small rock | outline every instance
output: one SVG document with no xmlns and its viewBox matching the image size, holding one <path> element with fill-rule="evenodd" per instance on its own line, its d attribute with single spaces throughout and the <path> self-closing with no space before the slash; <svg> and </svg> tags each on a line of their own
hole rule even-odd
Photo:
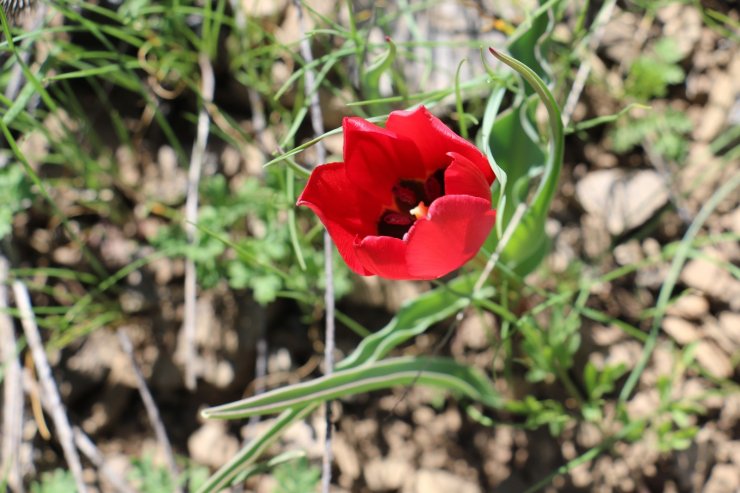
<svg viewBox="0 0 740 493">
<path fill-rule="evenodd" d="M 361 473 L 361 465 L 356 449 L 347 442 L 346 437 L 342 434 L 337 434 L 333 439 L 333 449 L 335 461 L 340 473 L 338 481 L 342 487 L 350 488 L 359 477 Z"/>
<path fill-rule="evenodd" d="M 451 347 L 455 352 L 462 353 L 466 347 L 475 350 L 483 350 L 491 347 L 491 342 L 492 332 L 495 325 L 495 318 L 488 312 L 481 314 L 473 314 L 465 318 L 461 323 L 455 334 Z"/>
<path fill-rule="evenodd" d="M 584 154 L 589 163 L 598 168 L 616 168 L 619 164 L 619 160 L 616 155 L 605 151 L 603 146 L 592 143 L 587 143 L 584 147 Z"/>
<path fill-rule="evenodd" d="M 127 478 L 130 476 L 132 467 L 132 462 L 130 457 L 124 453 L 120 452 L 112 454 L 110 453 L 106 454 L 105 466 L 109 471 L 119 478 Z M 100 474 L 100 478 L 102 491 L 116 491 L 112 484 L 108 483 L 105 474 Z"/>
<path fill-rule="evenodd" d="M 729 464 L 718 464 L 713 467 L 710 476 L 702 491 L 705 493 L 727 493 L 736 492 L 740 486 L 740 476 L 736 467 L 736 466 Z"/>
<path fill-rule="evenodd" d="M 738 467 L 740 467 L 740 440 L 728 441 L 720 442 L 717 452 L 717 460 L 723 462 L 732 462 Z"/>
<path fill-rule="evenodd" d="M 403 489 L 403 493 L 447 493 L 451 492 L 460 493 L 481 493 L 480 487 L 476 484 L 470 481 L 443 470 L 432 470 L 424 469 L 417 472 L 412 478 L 407 481 Z"/>
<path fill-rule="evenodd" d="M 303 20 L 303 27 L 299 20 L 299 12 L 295 5 L 290 4 L 281 9 L 283 21 L 279 28 L 275 31 L 274 35 L 277 43 L 284 45 L 297 45 L 301 39 L 304 32 L 311 32 L 316 26 L 313 15 L 304 15 Z M 335 2 L 323 1 L 318 2 L 312 2 L 311 7 L 320 15 L 332 17 L 331 12 L 335 5 Z M 272 4 L 272 0 L 268 1 L 262 0 L 253 0 L 261 4 Z M 284 0 L 283 3 L 288 3 Z"/>
<path fill-rule="evenodd" d="M 697 340 L 701 337 L 696 327 L 692 323 L 677 317 L 666 317 L 663 322 L 662 326 L 663 330 L 673 338 L 678 344 L 686 345 Z"/>
<path fill-rule="evenodd" d="M 727 118 L 727 110 L 718 105 L 709 105 L 703 110 L 699 123 L 694 127 L 693 136 L 697 141 L 704 142 L 708 142 L 717 137 L 724 126 Z"/>
<path fill-rule="evenodd" d="M 404 460 L 396 458 L 385 458 L 381 459 L 374 459 L 365 464 L 364 469 L 364 475 L 368 488 L 373 491 L 398 490 L 409 476 L 413 475 L 413 469 L 409 463 Z"/>
<path fill-rule="evenodd" d="M 721 398 L 721 404 L 717 407 L 721 410 L 719 418 L 717 422 L 719 429 L 726 430 L 732 430 L 740 420 L 740 394 L 736 393 Z M 739 448 L 737 449 L 738 453 L 733 460 L 740 466 L 740 442 L 734 442 L 738 444 Z"/>
<path fill-rule="evenodd" d="M 651 417 L 655 415 L 655 410 L 660 406 L 660 397 L 657 390 L 654 387 L 646 390 L 638 392 L 627 404 L 627 412 L 631 419 L 637 419 Z"/>
<path fill-rule="evenodd" d="M 667 314 L 674 316 L 681 317 L 686 319 L 697 320 L 701 318 L 707 314 L 709 310 L 709 304 L 705 297 L 697 294 L 689 294 L 679 298 L 676 302 L 667 308 Z"/>
<path fill-rule="evenodd" d="M 721 253 L 715 249 L 709 247 L 702 250 L 703 258 L 697 258 L 689 261 L 681 274 L 681 280 L 687 285 L 703 292 L 714 298 L 728 303 L 733 310 L 740 310 L 740 283 L 725 268 L 710 260 L 714 259 L 725 261 Z"/>
<path fill-rule="evenodd" d="M 625 339 L 625 332 L 615 325 L 605 326 L 598 325 L 593 327 L 590 331 L 591 336 L 595 344 L 603 347 L 607 347 L 617 343 Z"/>
<path fill-rule="evenodd" d="M 671 4 L 659 10 L 657 15 L 664 23 L 663 36 L 671 38 L 674 42 L 683 59 L 689 55 L 696 46 L 701 36 L 703 23 L 701 14 L 694 6 L 682 6 L 678 4 Z"/>
<path fill-rule="evenodd" d="M 262 0 L 242 0 L 241 3 L 243 12 L 249 17 L 254 17 L 258 18 L 271 17 L 278 15 L 284 10 L 287 5 L 287 0 L 272 0 L 268 1 Z"/>
<path fill-rule="evenodd" d="M 733 340 L 736 345 L 740 345 L 740 313 L 726 311 L 719 314 L 719 322 L 720 328 L 726 336 Z"/>
<path fill-rule="evenodd" d="M 642 249 L 638 240 L 633 239 L 625 243 L 618 245 L 614 248 L 614 255 L 615 259 L 619 265 L 627 265 L 634 264 L 642 260 L 643 260 Z"/>
<path fill-rule="evenodd" d="M 126 313 L 131 314 L 140 312 L 147 306 L 151 306 L 150 302 L 142 292 L 134 289 L 129 288 L 123 290 L 119 296 L 119 303 L 122 310 Z"/>
<path fill-rule="evenodd" d="M 720 378 L 729 378 L 733 373 L 733 367 L 729 358 L 714 342 L 706 341 L 702 341 L 698 343 L 696 350 L 696 359 L 702 367 L 714 376 Z"/>
<path fill-rule="evenodd" d="M 606 359 L 606 364 L 614 366 L 623 363 L 629 368 L 631 368 L 636 365 L 640 358 L 642 353 L 642 346 L 639 342 L 632 340 L 626 340 L 608 348 L 608 353 Z"/>
<path fill-rule="evenodd" d="M 54 261 L 63 265 L 70 266 L 74 265 L 79 263 L 82 257 L 82 251 L 75 246 L 69 245 L 57 247 L 53 252 L 53 257 Z"/>
<path fill-rule="evenodd" d="M 628 173 L 620 169 L 609 169 L 590 172 L 576 184 L 576 195 L 583 208 L 589 213 L 603 220 L 609 232 L 616 236 L 641 225 L 651 217 L 668 202 L 669 193 L 664 180 L 657 172 L 650 170 L 644 170 Z"/>
<path fill-rule="evenodd" d="M 635 55 L 634 44 L 634 35 L 638 28 L 639 20 L 636 15 L 629 12 L 621 11 L 617 6 L 610 20 L 604 27 L 601 46 L 603 46 L 607 54 L 612 60 L 623 63 L 627 66 L 631 63 Z"/>
<path fill-rule="evenodd" d="M 722 109 L 726 112 L 732 107 L 735 102 L 736 96 L 736 92 L 733 86 L 733 81 L 727 72 L 718 70 L 714 70 L 708 74 L 712 82 L 712 87 L 709 93 L 709 104 Z"/>
<path fill-rule="evenodd" d="M 702 327 L 704 334 L 716 342 L 719 347 L 731 358 L 736 352 L 737 354 L 740 347 L 719 324 L 717 320 L 711 316 L 706 318 Z"/>
<path fill-rule="evenodd" d="M 222 466 L 236 454 L 240 445 L 238 439 L 228 433 L 226 423 L 222 421 L 206 421 L 203 425 L 190 436 L 188 440 L 188 450 L 191 458 L 200 464 L 214 468 L 218 468 Z"/>
</svg>

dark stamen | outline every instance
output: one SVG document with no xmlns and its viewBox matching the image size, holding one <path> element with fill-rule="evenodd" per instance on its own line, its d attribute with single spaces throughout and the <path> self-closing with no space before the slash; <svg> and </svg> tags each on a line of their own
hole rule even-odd
<svg viewBox="0 0 740 493">
<path fill-rule="evenodd" d="M 400 184 L 397 184 L 393 186 L 392 192 L 396 200 L 396 202 L 405 205 L 412 205 L 416 197 L 415 192 L 411 189 Z"/>
<path fill-rule="evenodd" d="M 405 226 L 410 225 L 413 219 L 410 216 L 403 214 L 389 211 L 383 215 L 382 220 L 387 224 L 392 225 Z"/>
<path fill-rule="evenodd" d="M 406 213 L 418 204 L 418 202 L 423 200 L 424 190 L 422 183 L 410 180 L 402 180 L 393 187 L 392 192 L 395 199 L 395 205 L 400 211 Z"/>
<path fill-rule="evenodd" d="M 424 184 L 424 188 L 427 201 L 425 202 L 429 204 L 434 200 L 444 195 L 444 170 L 440 169 L 432 175 L 428 177 Z"/>
<path fill-rule="evenodd" d="M 378 234 L 382 236 L 389 236 L 402 239 L 406 232 L 408 231 L 415 220 L 415 218 L 407 214 L 386 210 L 382 215 L 378 223 Z"/>
<path fill-rule="evenodd" d="M 444 195 L 444 167 L 431 175 L 424 181 L 408 180 L 401 180 L 393 186 L 392 193 L 395 203 L 395 210 L 386 209 L 378 220 L 378 235 L 389 236 L 402 239 L 417 219 L 410 211 L 415 208 L 421 203 L 428 207 L 436 199 Z"/>
</svg>

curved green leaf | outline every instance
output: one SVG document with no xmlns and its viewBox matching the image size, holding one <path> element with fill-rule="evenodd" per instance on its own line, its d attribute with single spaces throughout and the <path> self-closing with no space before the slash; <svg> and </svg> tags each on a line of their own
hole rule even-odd
<svg viewBox="0 0 740 493">
<path fill-rule="evenodd" d="M 461 276 L 444 286 L 423 294 L 411 302 L 404 305 L 395 316 L 384 328 L 362 340 L 354 352 L 337 364 L 337 369 L 343 369 L 378 360 L 389 353 L 392 349 L 411 338 L 424 332 L 429 326 L 453 315 L 470 303 L 475 280 L 472 275 Z M 475 298 L 485 298 L 491 295 L 491 288 L 484 288 L 475 294 Z"/>
<path fill-rule="evenodd" d="M 523 100 L 496 118 L 488 130 L 485 125 L 490 119 L 484 119 L 484 133 L 488 138 L 484 143 L 495 164 L 494 168 L 505 170 L 506 178 L 498 205 L 499 209 L 496 228 L 486 244 L 486 249 L 493 250 L 501 238 L 503 229 L 511 220 L 518 205 L 524 201 L 529 192 L 529 184 L 537 170 L 543 168 L 542 178 L 529 206 L 511 238 L 501 253 L 502 260 L 519 274 L 523 276 L 532 271 L 543 258 L 549 245 L 544 228 L 548 210 L 557 186 L 564 153 L 564 131 L 558 105 L 545 83 L 534 70 L 517 60 L 491 48 L 491 53 L 522 76 L 538 95 L 548 111 L 551 137 L 547 157 L 533 137 L 528 119 L 530 104 L 529 100 Z M 497 91 L 490 98 L 495 102 L 502 98 Z"/>
<path fill-rule="evenodd" d="M 204 418 L 227 419 L 239 419 L 257 415 L 277 413 L 291 408 L 315 404 L 356 394 L 398 386 L 417 384 L 441 388 L 460 394 L 491 407 L 498 407 L 501 400 L 488 379 L 476 369 L 456 362 L 450 358 L 418 357 L 403 357 L 383 360 L 336 372 L 310 381 L 273 390 L 256 396 L 202 411 Z"/>
<path fill-rule="evenodd" d="M 244 447 L 212 476 L 198 489 L 198 493 L 220 491 L 231 485 L 235 478 L 251 468 L 264 451 L 278 439 L 285 429 L 293 423 L 307 416 L 317 408 L 318 404 L 286 410 L 278 416 L 271 427 Z"/>
</svg>

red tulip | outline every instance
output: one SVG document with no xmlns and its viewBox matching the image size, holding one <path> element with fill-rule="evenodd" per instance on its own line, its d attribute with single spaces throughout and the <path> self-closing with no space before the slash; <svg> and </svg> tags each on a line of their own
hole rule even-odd
<svg viewBox="0 0 740 493">
<path fill-rule="evenodd" d="M 491 186 L 495 176 L 485 156 L 474 146 L 454 133 L 424 107 L 411 111 L 391 112 L 384 129 L 355 116 L 343 119 L 344 161 L 321 165 L 314 170 L 297 204 L 310 207 L 321 219 L 350 269 L 361 275 L 376 275 L 391 279 L 435 279 L 447 274 L 467 262 L 478 252 L 494 224 L 495 211 L 491 209 Z"/>
</svg>

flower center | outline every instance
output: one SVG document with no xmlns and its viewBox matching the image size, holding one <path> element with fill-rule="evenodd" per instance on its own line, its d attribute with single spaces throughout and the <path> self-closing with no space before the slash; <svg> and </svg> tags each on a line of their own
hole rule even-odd
<svg viewBox="0 0 740 493">
<path fill-rule="evenodd" d="M 400 180 L 392 187 L 392 194 L 395 202 L 394 207 L 385 209 L 378 220 L 378 235 L 389 236 L 402 239 L 416 220 L 426 217 L 429 208 L 434 200 L 444 195 L 444 169 L 440 169 L 423 181 L 419 180 Z"/>
</svg>

